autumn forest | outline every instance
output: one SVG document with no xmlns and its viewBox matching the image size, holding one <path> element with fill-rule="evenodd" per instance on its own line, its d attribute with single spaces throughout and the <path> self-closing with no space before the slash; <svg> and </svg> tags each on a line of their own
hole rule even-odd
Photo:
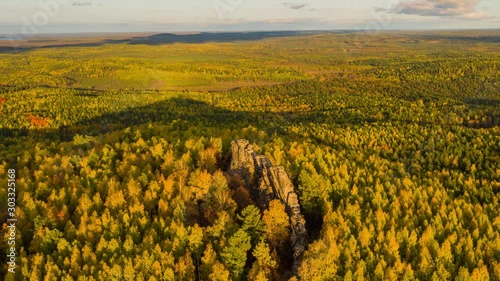
<svg viewBox="0 0 500 281">
<path fill-rule="evenodd" d="M 127 37 L 23 40 L 17 48 L 0 47 L 0 220 L 2 230 L 0 277 L 6 280 L 203 280 L 212 281 L 237 280 L 500 280 L 500 40 L 499 31 L 393 32 L 370 34 L 359 32 L 290 32 L 207 34 L 144 34 Z M 247 139 L 257 154 L 266 156 L 275 165 L 283 167 L 295 188 L 307 231 L 306 243 L 299 267 L 294 270 L 291 246 L 291 222 L 284 200 L 274 199 L 263 209 L 243 178 L 230 171 L 232 140 Z M 10 171 L 15 169 L 16 273 L 8 272 L 9 235 L 8 190 Z"/>
</svg>

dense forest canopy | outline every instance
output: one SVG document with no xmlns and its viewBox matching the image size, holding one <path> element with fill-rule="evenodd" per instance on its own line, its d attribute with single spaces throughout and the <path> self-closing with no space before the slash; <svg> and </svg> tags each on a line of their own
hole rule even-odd
<svg viewBox="0 0 500 281">
<path fill-rule="evenodd" d="M 0 274 L 8 280 L 281 280 L 285 278 L 305 280 L 500 280 L 500 33 L 493 31 L 472 32 L 410 33 L 395 32 L 376 35 L 357 33 L 330 33 L 219 42 L 113 42 L 51 46 L 32 45 L 16 50 L 0 49 L 0 185 L 8 186 L 8 169 L 16 169 L 18 267 L 14 276 L 1 267 Z M 249 139 L 256 151 L 283 166 L 295 185 L 307 223 L 308 246 L 297 276 L 292 276 L 289 244 L 290 228 L 283 201 L 272 201 L 267 210 L 260 210 L 240 178 L 227 174 L 231 140 L 239 138 Z M 2 212 L 6 211 L 7 188 L 0 189 Z M 2 214 L 3 230 L 7 238 L 6 214 Z M 0 252 L 8 252 L 7 243 L 0 243 Z"/>
</svg>

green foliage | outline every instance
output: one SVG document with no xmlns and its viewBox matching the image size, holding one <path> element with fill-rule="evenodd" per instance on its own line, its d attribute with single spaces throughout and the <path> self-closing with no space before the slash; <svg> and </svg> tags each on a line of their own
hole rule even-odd
<svg viewBox="0 0 500 281">
<path fill-rule="evenodd" d="M 257 245 L 253 251 L 252 253 L 256 260 L 259 265 L 259 266 L 264 267 L 272 268 L 276 266 L 276 262 L 274 261 L 273 260 L 270 254 L 270 252 L 269 245 L 265 243 L 265 242 L 261 240 Z"/>
<path fill-rule="evenodd" d="M 235 278 L 235 279 L 239 280 L 244 270 L 245 265 L 247 260 L 247 252 L 251 249 L 250 236 L 242 229 L 240 229 L 229 239 L 228 244 L 223 250 L 221 254 L 221 258 L 224 263 L 229 269 L 231 273 Z"/>
<path fill-rule="evenodd" d="M 90 140 L 91 142 L 92 138 L 91 136 L 82 136 L 78 134 L 76 134 L 73 139 L 73 144 L 76 146 L 86 146 L 90 145 Z"/>
<path fill-rule="evenodd" d="M 244 209 L 242 210 L 241 215 L 237 215 L 237 217 L 242 223 L 241 229 L 247 232 L 251 236 L 254 245 L 257 239 L 258 239 L 260 234 L 265 230 L 265 226 L 261 218 L 261 212 L 257 207 L 253 205 L 249 205 Z"/>
</svg>

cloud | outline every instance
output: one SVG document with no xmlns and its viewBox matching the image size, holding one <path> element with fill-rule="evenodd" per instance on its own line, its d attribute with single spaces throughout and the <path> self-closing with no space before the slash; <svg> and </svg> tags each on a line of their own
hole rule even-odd
<svg viewBox="0 0 500 281">
<path fill-rule="evenodd" d="M 306 7 L 310 4 L 308 3 L 295 3 L 287 2 L 283 2 L 283 5 L 291 9 L 298 10 Z"/>
<path fill-rule="evenodd" d="M 477 11 L 477 6 L 481 0 L 405 0 L 394 5 L 390 9 L 377 8 L 376 11 L 381 11 L 399 14 L 427 16 L 454 17 L 464 19 L 479 19 L 487 17 L 484 13 Z"/>
<path fill-rule="evenodd" d="M 71 5 L 74 6 L 81 7 L 92 6 L 92 2 L 75 2 Z"/>
</svg>

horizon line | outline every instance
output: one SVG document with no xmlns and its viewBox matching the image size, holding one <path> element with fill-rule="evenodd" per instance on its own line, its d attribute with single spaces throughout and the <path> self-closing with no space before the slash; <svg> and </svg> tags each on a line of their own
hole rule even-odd
<svg viewBox="0 0 500 281">
<path fill-rule="evenodd" d="M 26 34 L 10 32 L 11 33 L 0 33 L 0 37 L 6 38 L 14 36 L 26 38 L 33 38 L 42 35 L 97 35 L 101 34 L 105 35 L 136 34 L 142 34 L 146 33 L 151 34 L 172 34 L 179 35 L 200 34 L 207 33 L 205 34 L 224 33 L 244 33 L 267 32 L 313 32 L 318 33 L 325 32 L 370 32 L 370 31 L 362 28 L 356 29 L 342 29 L 337 29 L 257 29 L 251 30 L 247 29 L 235 30 L 201 30 L 174 31 L 153 31 L 149 30 L 128 32 L 126 31 L 90 31 L 68 32 L 41 32 L 34 34 Z M 408 28 L 389 28 L 375 31 L 378 33 L 404 31 L 404 32 L 447 31 L 500 31 L 500 28 L 455 28 L 418 28 L 412 29 Z"/>
</svg>

